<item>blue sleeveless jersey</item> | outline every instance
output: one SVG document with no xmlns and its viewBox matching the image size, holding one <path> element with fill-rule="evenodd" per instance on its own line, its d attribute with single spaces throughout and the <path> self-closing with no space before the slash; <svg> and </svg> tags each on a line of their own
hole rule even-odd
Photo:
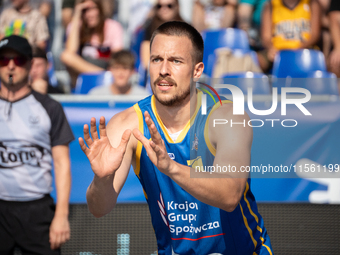
<svg viewBox="0 0 340 255">
<path fill-rule="evenodd" d="M 136 151 L 136 165 L 135 172 L 142 185 L 149 208 L 157 240 L 158 254 L 198 254 L 202 255 L 211 254 L 273 254 L 271 249 L 270 240 L 264 227 L 262 218 L 258 212 L 254 196 L 250 190 L 250 179 L 248 179 L 244 193 L 236 209 L 232 212 L 228 212 L 201 202 L 188 193 L 170 178 L 158 170 L 148 157 L 145 149 L 139 141 Z M 164 142 L 170 158 L 181 164 L 193 167 L 198 165 L 213 165 L 214 155 L 214 149 L 205 137 L 206 128 L 203 124 L 216 107 L 213 101 L 207 98 L 207 115 L 196 114 L 200 111 L 200 93 L 199 93 L 196 113 L 180 134 L 176 141 L 172 141 L 155 108 L 155 99 L 153 95 L 133 105 L 139 119 L 139 129 L 147 139 L 152 138 L 144 119 L 144 112 L 148 111 Z"/>
</svg>

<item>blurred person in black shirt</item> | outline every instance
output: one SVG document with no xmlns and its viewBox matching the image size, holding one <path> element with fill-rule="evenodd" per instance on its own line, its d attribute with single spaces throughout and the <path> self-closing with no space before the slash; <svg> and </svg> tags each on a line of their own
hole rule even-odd
<svg viewBox="0 0 340 255">
<path fill-rule="evenodd" d="M 332 52 L 330 54 L 328 61 L 330 71 L 334 73 L 339 77 L 340 77 L 340 1 L 338 0 L 332 0 L 331 3 L 329 11 L 330 25 L 330 29 L 332 38 L 333 48 Z"/>
<path fill-rule="evenodd" d="M 48 62 L 45 51 L 37 47 L 33 48 L 33 61 L 32 66 L 30 71 L 30 75 L 31 85 L 32 89 L 42 94 L 51 93 L 53 94 L 58 93 L 56 94 L 64 93 L 58 87 L 54 87 L 49 83 L 48 72 L 49 63 Z"/>
</svg>

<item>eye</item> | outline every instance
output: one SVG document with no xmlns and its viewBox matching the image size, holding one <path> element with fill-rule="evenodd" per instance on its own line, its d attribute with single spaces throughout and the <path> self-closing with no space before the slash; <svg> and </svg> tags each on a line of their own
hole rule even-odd
<svg viewBox="0 0 340 255">
<path fill-rule="evenodd" d="M 152 62 L 154 62 L 156 63 L 160 61 L 160 58 L 154 58 L 153 57 Z"/>
<path fill-rule="evenodd" d="M 175 59 L 172 61 L 176 64 L 178 64 L 182 62 L 180 61 Z"/>
</svg>

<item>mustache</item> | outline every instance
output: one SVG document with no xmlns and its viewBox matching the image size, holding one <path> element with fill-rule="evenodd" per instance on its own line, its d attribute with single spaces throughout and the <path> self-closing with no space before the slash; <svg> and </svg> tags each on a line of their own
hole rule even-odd
<svg viewBox="0 0 340 255">
<path fill-rule="evenodd" d="M 172 85 L 177 86 L 177 85 L 176 81 L 169 77 L 162 77 L 160 76 L 155 80 L 154 84 L 156 87 L 157 83 L 158 83 L 163 80 L 167 81 L 168 83 Z"/>
</svg>

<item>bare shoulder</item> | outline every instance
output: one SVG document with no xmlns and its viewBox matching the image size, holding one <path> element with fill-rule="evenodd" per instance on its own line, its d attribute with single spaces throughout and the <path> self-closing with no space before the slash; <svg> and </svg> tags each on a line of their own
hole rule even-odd
<svg viewBox="0 0 340 255">
<path fill-rule="evenodd" d="M 133 106 L 121 112 L 116 114 L 111 118 L 106 127 L 107 134 L 109 139 L 113 146 L 115 146 L 119 145 L 120 141 L 121 138 L 124 132 L 128 129 L 132 131 L 133 129 L 138 128 L 138 122 L 139 124 L 138 116 Z M 136 139 L 132 136 L 130 138 L 130 143 L 134 144 L 136 143 Z"/>
<path fill-rule="evenodd" d="M 211 113 L 211 117 L 214 118 L 222 118 L 226 119 L 226 118 L 230 119 L 231 118 L 237 120 L 245 119 L 246 121 L 250 120 L 248 115 L 244 110 L 244 114 L 240 115 L 238 114 L 234 114 L 234 112 L 233 103 L 231 102 L 229 103 L 224 103 Z"/>
<path fill-rule="evenodd" d="M 209 137 L 213 144 L 217 144 L 218 141 L 222 141 L 221 136 L 227 140 L 239 141 L 241 140 L 247 143 L 251 142 L 252 140 L 253 131 L 251 127 L 251 122 L 249 126 L 250 119 L 247 113 L 245 112 L 241 115 L 237 115 L 233 113 L 233 103 L 224 103 L 224 104 L 211 113 L 209 120 Z"/>
</svg>

